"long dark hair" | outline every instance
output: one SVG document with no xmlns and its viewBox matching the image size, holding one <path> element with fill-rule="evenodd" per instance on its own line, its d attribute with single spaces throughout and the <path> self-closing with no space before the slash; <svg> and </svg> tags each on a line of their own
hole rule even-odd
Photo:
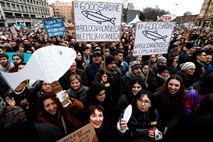
<svg viewBox="0 0 213 142">
<path fill-rule="evenodd" d="M 128 95 L 132 95 L 132 88 L 135 83 L 138 83 L 142 88 L 142 90 L 146 89 L 146 86 L 144 80 L 140 77 L 134 77 L 130 79 L 130 80 L 126 85 L 126 89 L 125 89 L 128 94 Z"/>
<path fill-rule="evenodd" d="M 49 115 L 46 111 L 44 107 L 44 103 L 43 105 L 44 100 L 49 99 L 49 98 L 53 100 L 57 105 L 57 112 L 63 112 L 63 107 L 58 98 L 56 98 L 56 94 L 53 92 L 48 92 L 46 93 L 45 93 L 40 97 L 38 101 L 37 108 L 38 120 L 40 121 L 44 121 L 48 120 L 48 115 Z"/>
<path fill-rule="evenodd" d="M 184 83 L 182 78 L 178 74 L 174 74 L 170 76 L 160 89 L 159 92 L 161 94 L 164 96 L 165 100 L 169 101 L 173 101 L 177 106 L 178 107 L 183 107 L 184 101 L 185 103 L 186 95 L 184 88 Z M 171 95 L 168 89 L 168 83 L 173 79 L 178 80 L 180 83 L 180 87 L 177 93 L 173 95 Z"/>
</svg>

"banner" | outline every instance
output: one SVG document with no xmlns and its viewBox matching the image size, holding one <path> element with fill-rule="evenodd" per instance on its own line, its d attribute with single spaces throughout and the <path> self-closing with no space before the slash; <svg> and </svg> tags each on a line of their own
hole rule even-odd
<svg viewBox="0 0 213 142">
<path fill-rule="evenodd" d="M 58 142 L 98 142 L 98 141 L 94 128 L 92 123 L 90 123 L 72 133 L 57 141 Z"/>
<path fill-rule="evenodd" d="M 170 43 L 170 40 L 174 26 L 175 24 L 171 22 L 138 22 L 136 26 L 136 30 L 135 41 L 134 45 L 133 56 L 142 55 L 162 54 L 164 54 L 168 52 L 168 47 Z"/>
<path fill-rule="evenodd" d="M 64 36 L 66 31 L 64 25 L 63 19 L 61 18 L 53 18 L 49 19 L 45 19 L 43 20 L 43 24 L 45 28 L 46 32 L 48 36 L 49 37 L 60 36 Z"/>
<path fill-rule="evenodd" d="M 74 15 L 75 19 L 76 35 L 76 41 L 91 41 L 102 42 L 119 41 L 120 39 L 120 27 L 121 23 L 122 5 L 121 3 L 112 3 L 94 2 L 78 1 L 74 1 Z"/>
</svg>

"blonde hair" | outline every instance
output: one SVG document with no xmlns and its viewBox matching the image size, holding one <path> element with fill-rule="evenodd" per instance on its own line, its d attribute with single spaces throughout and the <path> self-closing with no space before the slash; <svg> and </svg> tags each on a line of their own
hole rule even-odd
<svg viewBox="0 0 213 142">
<path fill-rule="evenodd" d="M 70 83 L 74 80 L 76 79 L 79 80 L 80 83 L 82 83 L 82 81 L 81 76 L 77 74 L 74 74 L 70 76 L 69 79 Z"/>
</svg>

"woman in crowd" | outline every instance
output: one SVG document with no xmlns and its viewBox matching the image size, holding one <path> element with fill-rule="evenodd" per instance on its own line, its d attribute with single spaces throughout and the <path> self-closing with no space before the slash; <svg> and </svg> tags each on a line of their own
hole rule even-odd
<svg viewBox="0 0 213 142">
<path fill-rule="evenodd" d="M 91 105 L 87 110 L 86 123 L 91 122 L 93 125 L 94 129 L 95 129 L 98 140 L 98 142 L 113 142 L 113 133 L 110 128 L 110 126 L 106 120 L 105 117 L 106 116 L 104 112 L 105 112 L 104 108 L 99 104 L 95 105 Z"/>
<path fill-rule="evenodd" d="M 116 122 L 115 117 L 115 110 L 114 103 L 111 97 L 107 91 L 106 90 L 105 86 L 101 83 L 97 81 L 93 81 L 90 86 L 90 90 L 86 100 L 86 106 L 87 108 L 92 105 L 96 105 L 98 104 L 102 105 L 103 108 L 104 106 L 105 114 L 105 118 L 109 123 L 110 121 L 110 123 L 112 127 L 115 123 Z"/>
<path fill-rule="evenodd" d="M 163 130 L 163 134 L 166 136 L 164 138 L 165 142 L 169 141 L 173 141 L 170 139 L 173 138 L 173 137 L 175 133 L 174 131 L 178 128 L 178 122 L 183 118 L 185 107 L 186 94 L 185 94 L 183 81 L 181 77 L 179 75 L 175 74 L 173 75 L 171 75 L 164 84 L 159 91 L 154 93 L 154 100 L 153 104 L 155 108 L 159 111 L 161 117 Z"/>
<path fill-rule="evenodd" d="M 39 82 L 40 90 L 38 92 L 38 97 L 40 97 L 45 93 L 52 92 L 53 90 L 53 89 L 51 85 L 51 84 L 45 81 L 41 81 Z"/>
<path fill-rule="evenodd" d="M 184 62 L 186 63 L 182 63 L 180 66 L 181 71 L 180 69 L 177 73 L 177 74 L 181 76 L 184 82 L 184 85 L 185 89 L 190 90 L 188 89 L 192 88 L 193 83 L 197 82 L 196 81 L 196 79 L 194 75 L 194 74 L 196 67 L 194 63 L 192 62 Z"/>
<path fill-rule="evenodd" d="M 85 100 L 87 95 L 89 91 L 89 87 L 85 86 L 82 84 L 82 80 L 80 76 L 81 75 L 76 74 L 72 74 L 74 75 L 71 75 L 69 79 L 70 79 L 70 87 L 67 91 L 67 94 L 71 97 L 76 99 L 82 102 L 83 103 L 85 103 Z"/>
<path fill-rule="evenodd" d="M 194 75 L 195 69 L 196 67 L 194 63 L 190 62 L 185 62 L 180 65 L 181 71 L 176 72 L 182 77 L 184 84 L 185 90 L 187 97 L 187 99 L 185 103 L 185 107 L 186 107 L 185 111 L 185 115 L 188 115 L 195 110 L 196 110 L 200 102 L 200 99 L 198 91 L 195 89 L 198 87 L 196 87 L 198 83 L 197 83 Z"/>
<path fill-rule="evenodd" d="M 68 107 L 63 107 L 58 98 L 56 98 L 56 94 L 52 92 L 48 92 L 50 93 L 44 93 L 44 95 L 39 98 L 38 102 L 37 113 L 38 117 L 38 121 L 44 123 L 50 123 L 55 125 L 63 129 L 66 134 L 68 134 L 76 130 L 80 127 L 81 123 L 75 116 L 77 114 L 83 110 L 84 109 L 84 105 L 79 101 L 76 99 L 67 96 L 69 95 L 66 93 L 63 94 L 65 99 L 69 99 L 71 102 Z"/>
<path fill-rule="evenodd" d="M 132 78 L 126 86 L 126 94 L 120 96 L 120 97 L 117 104 L 117 108 L 116 108 L 118 112 L 119 115 L 123 110 L 124 109 L 130 104 L 131 104 L 134 98 L 140 90 L 145 89 L 146 89 L 146 86 L 143 80 L 139 77 L 135 77 L 133 78 Z"/>
<path fill-rule="evenodd" d="M 138 140 L 145 142 L 157 141 L 158 140 L 162 139 L 162 136 L 160 124 L 160 117 L 158 111 L 152 107 L 153 94 L 152 93 L 146 90 L 142 90 L 137 93 L 137 94 L 131 105 L 132 107 L 132 111 L 128 112 L 130 116 L 130 119 L 126 118 L 125 110 L 121 115 L 116 128 L 119 139 L 121 139 L 130 142 Z"/>
</svg>

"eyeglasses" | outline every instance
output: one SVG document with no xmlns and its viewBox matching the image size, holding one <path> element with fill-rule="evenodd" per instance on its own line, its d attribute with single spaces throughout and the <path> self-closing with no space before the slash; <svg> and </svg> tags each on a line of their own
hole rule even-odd
<svg viewBox="0 0 213 142">
<path fill-rule="evenodd" d="M 151 102 L 148 100 L 144 100 L 140 98 L 137 100 L 137 101 L 141 103 L 148 104 Z"/>
<path fill-rule="evenodd" d="M 20 60 L 20 58 L 13 58 L 13 60 Z"/>
</svg>

